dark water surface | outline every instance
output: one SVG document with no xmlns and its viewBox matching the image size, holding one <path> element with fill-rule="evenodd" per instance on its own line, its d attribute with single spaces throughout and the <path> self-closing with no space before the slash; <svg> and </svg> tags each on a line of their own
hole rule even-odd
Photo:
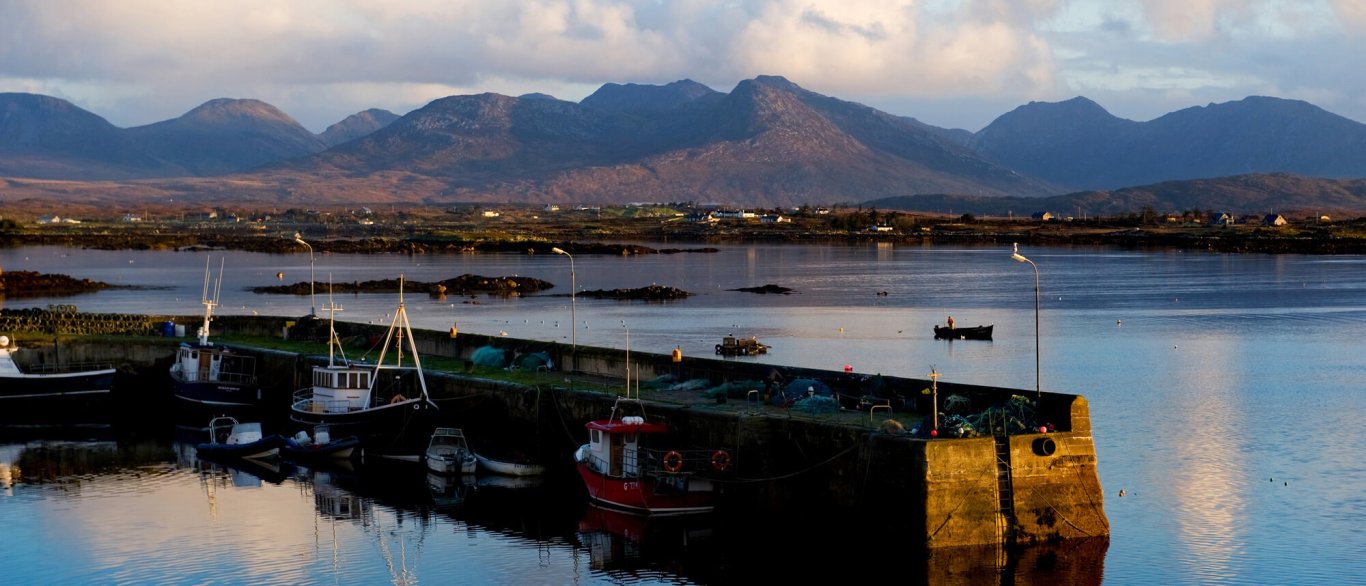
<svg viewBox="0 0 1366 586">
<path fill-rule="evenodd" d="M 174 441 L 144 436 L 71 444 L 73 453 L 113 453 L 114 464 L 88 467 L 111 456 L 64 456 L 36 439 L 12 440 L 0 453 L 6 467 L 0 517 L 7 534 L 0 564 L 17 583 L 734 583 L 831 566 L 852 577 L 877 577 L 888 564 L 914 582 L 1172 584 L 1366 584 L 1366 343 L 1366 256 L 1222 255 L 1175 251 L 1122 251 L 1094 248 L 1022 249 L 1038 265 L 1040 278 L 1039 377 L 1042 389 L 1078 393 L 1089 398 L 1111 536 L 1107 546 L 1080 545 L 1039 553 L 909 557 L 895 553 L 896 529 L 851 536 L 820 523 L 778 527 L 720 519 L 700 527 L 639 528 L 617 519 L 593 519 L 572 483 L 553 478 L 528 489 L 477 486 L 433 492 L 423 473 L 287 470 L 250 475 L 198 462 Z M 663 353 L 680 344 L 685 355 L 706 355 L 724 334 L 754 335 L 773 348 L 762 362 L 922 378 L 933 368 L 951 382 L 1035 388 L 1034 269 L 1010 259 L 1008 247 L 723 245 L 720 253 L 574 258 L 578 290 L 670 285 L 696 294 L 669 305 L 576 298 L 577 331 L 570 338 L 569 258 L 543 255 L 317 256 L 317 280 L 347 281 L 397 277 L 429 281 L 465 274 L 532 276 L 557 284 L 541 295 L 507 299 L 408 297 L 413 326 L 537 339 L 624 348 Z M 37 270 L 157 289 L 3 301 L 10 309 L 66 302 L 86 311 L 198 314 L 206 254 L 26 248 L 0 250 L 0 268 Z M 308 280 L 308 255 L 227 254 L 221 313 L 303 316 L 310 308 L 308 297 L 256 295 L 243 288 Z M 395 295 L 338 295 L 342 320 L 383 322 Z M 996 324 L 991 342 L 933 340 L 931 327 L 949 315 L 960 325 Z M 792 295 L 754 295 L 729 290 L 772 283 L 796 290 Z"/>
</svg>

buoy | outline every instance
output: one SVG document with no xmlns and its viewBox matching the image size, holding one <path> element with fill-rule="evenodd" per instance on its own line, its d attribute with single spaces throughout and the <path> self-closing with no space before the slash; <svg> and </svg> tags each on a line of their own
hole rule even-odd
<svg viewBox="0 0 1366 586">
<path fill-rule="evenodd" d="M 283 272 L 278 272 L 277 274 L 277 278 L 278 280 L 282 280 L 283 278 Z"/>
<path fill-rule="evenodd" d="M 1040 426 L 1039 428 L 1039 432 L 1042 433 L 1048 433 L 1048 430 L 1046 426 Z"/>
<path fill-rule="evenodd" d="M 843 369 L 845 373 L 850 373 L 854 370 L 853 369 L 852 365 L 848 364 L 846 364 Z"/>
<path fill-rule="evenodd" d="M 1118 494 L 1118 496 L 1122 497 L 1126 496 L 1126 491 L 1123 489 L 1121 489 Z"/>
<path fill-rule="evenodd" d="M 930 436 L 933 437 L 937 437 L 937 430 L 931 430 L 930 432 Z"/>
</svg>

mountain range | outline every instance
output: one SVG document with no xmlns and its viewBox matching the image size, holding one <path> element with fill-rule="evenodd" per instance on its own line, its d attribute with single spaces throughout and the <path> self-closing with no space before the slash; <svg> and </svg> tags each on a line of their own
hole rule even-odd
<svg viewBox="0 0 1366 586">
<path fill-rule="evenodd" d="M 0 93 L 0 205 L 21 200 L 62 200 L 72 203 L 143 200 L 225 204 L 264 203 L 307 206 L 400 202 L 439 205 L 457 202 L 605 204 L 645 201 L 689 201 L 749 207 L 925 200 L 942 195 L 958 201 L 1072 197 L 1097 203 L 1128 187 L 1202 178 L 1209 197 L 1226 197 L 1237 188 L 1210 188 L 1215 178 L 1234 176 L 1221 185 L 1269 185 L 1238 178 L 1245 175 L 1297 176 L 1296 184 L 1366 177 L 1366 126 L 1300 101 L 1261 97 L 1182 110 L 1144 123 L 1117 118 L 1086 98 L 1019 106 L 976 133 L 938 127 L 804 89 L 782 77 L 762 76 L 740 82 L 727 94 L 686 79 L 664 85 L 607 84 L 577 103 L 541 94 L 449 96 L 401 116 L 377 108 L 357 113 L 316 135 L 271 105 L 252 99 L 214 99 L 175 119 L 124 129 L 58 98 L 31 94 Z M 1203 210 L 1244 204 L 1298 206 L 1261 197 L 1223 205 L 1196 197 L 1190 204 Z M 1366 200 L 1338 199 L 1333 209 L 1366 209 Z M 1325 187 L 1285 193 L 1287 198 L 1334 191 Z"/>
</svg>

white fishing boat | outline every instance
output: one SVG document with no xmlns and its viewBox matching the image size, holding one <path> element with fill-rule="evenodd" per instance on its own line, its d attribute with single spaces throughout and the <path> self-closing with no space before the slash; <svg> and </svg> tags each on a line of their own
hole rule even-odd
<svg viewBox="0 0 1366 586">
<path fill-rule="evenodd" d="M 429 396 L 421 364 L 403 300 L 401 275 L 398 306 L 375 363 L 353 362 L 346 359 L 335 327 L 335 312 L 341 309 L 331 302 L 325 310 L 330 312 L 328 364 L 312 368 L 312 384 L 295 392 L 290 419 L 305 429 L 325 424 L 334 436 L 357 435 L 366 454 L 415 461 L 421 458 L 424 442 L 431 427 L 426 418 L 438 409 Z M 405 354 L 411 362 L 405 365 Z"/>
</svg>

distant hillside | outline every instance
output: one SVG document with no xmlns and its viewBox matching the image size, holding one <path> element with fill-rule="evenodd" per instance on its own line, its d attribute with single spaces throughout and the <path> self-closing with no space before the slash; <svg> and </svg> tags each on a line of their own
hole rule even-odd
<svg viewBox="0 0 1366 586">
<path fill-rule="evenodd" d="M 1217 177 L 1254 173 L 1287 173 L 1328 178 L 1366 178 L 1366 125 L 1335 115 L 1303 101 L 1251 96 L 1243 100 L 1181 110 L 1144 123 L 1117 118 L 1090 100 L 1079 98 L 1057 103 L 1030 103 L 1000 117 L 974 135 L 970 144 L 979 154 L 1022 172 L 1077 189 L 1109 189 L 1172 180 Z"/>
<path fill-rule="evenodd" d="M 216 99 L 208 102 L 175 119 L 127 129 L 117 128 L 102 118 L 61 99 L 34 94 L 0 93 L 0 176 L 40 179 L 87 181 L 209 176 L 245 171 L 258 166 L 323 151 L 327 145 L 322 135 L 313 135 L 286 114 L 259 100 Z M 382 110 L 370 110 L 353 116 L 329 129 L 328 140 L 360 136 L 398 117 Z"/>
<path fill-rule="evenodd" d="M 372 108 L 347 117 L 343 120 L 328 127 L 319 137 L 325 146 L 330 147 L 362 137 L 387 126 L 399 118 L 396 114 L 382 109 Z"/>
<path fill-rule="evenodd" d="M 1080 217 L 1111 217 L 1137 213 L 1146 208 L 1156 213 L 1193 211 L 1225 212 L 1237 215 L 1278 213 L 1300 215 L 1326 214 L 1339 217 L 1359 217 L 1366 214 L 1366 179 L 1344 180 L 1321 179 L 1285 174 L 1253 174 L 1213 179 L 1175 181 L 1111 191 L 1091 191 L 1044 198 L 991 198 L 949 195 L 928 195 L 884 198 L 866 201 L 861 205 L 878 209 L 1000 216 L 1026 216 L 1041 212 Z"/>
<path fill-rule="evenodd" d="M 322 140 L 273 106 L 257 100 L 217 99 L 208 102 L 175 119 L 128 129 L 127 134 L 142 150 L 158 160 L 186 170 L 185 175 L 198 176 L 223 174 L 247 170 L 264 164 L 320 152 L 326 148 Z"/>
<path fill-rule="evenodd" d="M 0 175 L 13 176 L 63 178 L 77 180 L 104 178 L 122 179 L 171 173 L 174 169 L 143 154 L 123 131 L 102 118 L 61 99 L 41 95 L 20 93 L 0 93 Z"/>
<path fill-rule="evenodd" d="M 709 201 L 756 207 L 853 200 L 869 195 L 948 190 L 995 195 L 1018 193 L 1043 196 L 1054 188 L 988 162 L 917 123 L 863 106 L 809 92 L 782 78 L 762 77 L 742 82 L 727 95 L 686 80 L 663 86 L 607 85 L 580 104 L 550 99 L 522 99 L 490 94 L 439 99 L 368 136 L 312 157 L 281 164 L 265 175 L 310 175 L 339 180 L 381 173 L 416 174 L 448 185 L 440 194 L 426 194 L 426 201 L 500 200 L 505 201 L 615 203 L 634 201 Z"/>
<path fill-rule="evenodd" d="M 773 207 L 877 201 L 966 203 L 983 210 L 1134 211 L 1139 208 L 1351 208 L 1357 204 L 1350 181 L 1315 182 L 1307 178 L 1346 179 L 1366 176 L 1366 127 L 1303 102 L 1259 97 L 1175 112 L 1149 122 L 1124 121 L 1086 98 L 1021 106 L 977 133 L 941 128 L 805 89 L 782 77 L 758 76 L 721 93 L 689 79 L 662 85 L 606 84 L 577 104 L 535 92 L 516 97 L 492 94 L 443 97 L 402 116 L 375 109 L 359 112 L 315 136 L 274 106 L 255 100 L 213 99 L 178 118 L 124 130 L 63 100 L 29 94 L 0 95 L 0 206 L 43 201 L 88 205 L 114 205 L 148 201 L 200 204 L 222 202 L 309 206 L 393 203 L 444 205 L 460 202 L 547 204 L 612 204 L 647 201 L 691 201 L 746 207 Z"/>
</svg>

